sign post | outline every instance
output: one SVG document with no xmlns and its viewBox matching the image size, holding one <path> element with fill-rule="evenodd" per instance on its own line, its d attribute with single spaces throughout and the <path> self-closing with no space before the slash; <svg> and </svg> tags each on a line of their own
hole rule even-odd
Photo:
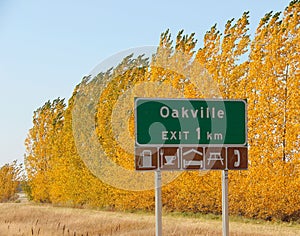
<svg viewBox="0 0 300 236">
<path fill-rule="evenodd" d="M 223 236 L 229 236 L 229 222 L 228 205 L 228 170 L 223 170 L 222 173 L 222 220 Z"/>
<path fill-rule="evenodd" d="M 158 169 L 158 171 L 155 171 L 155 208 L 156 226 L 156 236 L 161 236 L 162 234 L 162 206 L 161 189 L 161 173 Z"/>
<path fill-rule="evenodd" d="M 246 115 L 247 109 L 245 100 L 219 99 L 166 99 L 144 98 L 135 98 L 135 169 L 138 171 L 155 171 L 155 204 L 156 226 L 156 236 L 162 236 L 162 211 L 161 188 L 161 171 L 182 171 L 205 170 L 222 170 L 222 214 L 223 236 L 229 236 L 228 199 L 228 170 L 247 170 L 248 166 L 247 131 L 247 119 Z"/>
</svg>

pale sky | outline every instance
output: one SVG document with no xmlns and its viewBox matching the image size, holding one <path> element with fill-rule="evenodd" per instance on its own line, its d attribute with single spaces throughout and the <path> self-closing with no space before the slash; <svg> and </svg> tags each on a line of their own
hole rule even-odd
<svg viewBox="0 0 300 236">
<path fill-rule="evenodd" d="M 33 111 L 48 101 L 59 97 L 69 99 L 76 84 L 80 82 L 83 76 L 89 74 L 95 66 L 107 58 L 121 51 L 131 48 L 158 44 L 160 34 L 169 28 L 174 37 L 183 28 L 187 34 L 195 32 L 199 48 L 202 44 L 204 34 L 216 23 L 221 31 L 228 20 L 232 18 L 238 19 L 246 11 L 250 11 L 250 30 L 252 37 L 261 17 L 269 11 L 283 11 L 290 1 L 286 0 L 255 0 L 175 1 L 164 1 L 160 0 L 144 1 L 120 1 L 72 0 L 0 0 L 0 78 L 1 82 L 0 105 L 1 109 L 0 136 L 0 166 L 16 159 L 22 163 L 25 150 L 24 141 L 29 130 L 32 126 Z"/>
</svg>

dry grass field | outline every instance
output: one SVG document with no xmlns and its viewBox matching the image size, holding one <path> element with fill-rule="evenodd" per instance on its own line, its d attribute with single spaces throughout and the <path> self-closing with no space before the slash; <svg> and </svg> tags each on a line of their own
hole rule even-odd
<svg viewBox="0 0 300 236">
<path fill-rule="evenodd" d="M 29 203 L 5 203 L 0 205 L 0 236 L 21 235 L 41 235 L 45 236 L 60 235 L 84 236 L 99 235 L 128 235 L 132 236 L 139 235 L 155 235 L 155 220 L 154 215 L 146 214 L 112 212 L 87 209 L 79 209 L 60 207 L 54 207 L 50 205 L 37 205 Z M 163 235 L 222 235 L 222 221 L 204 218 L 193 218 L 178 216 L 168 216 L 163 216 Z M 300 225 L 292 225 L 258 221 L 242 222 L 230 222 L 230 235 L 246 236 L 289 235 L 300 235 Z"/>
</svg>

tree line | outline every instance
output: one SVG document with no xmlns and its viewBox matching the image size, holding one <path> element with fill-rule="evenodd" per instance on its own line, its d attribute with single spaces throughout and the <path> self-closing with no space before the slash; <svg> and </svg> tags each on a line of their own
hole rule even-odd
<svg viewBox="0 0 300 236">
<path fill-rule="evenodd" d="M 78 151 L 84 149 L 89 152 L 88 144 L 79 148 L 76 139 L 87 139 L 91 133 L 90 129 L 94 130 L 98 142 L 110 160 L 123 168 L 130 170 L 134 169 L 133 141 L 134 137 L 134 123 L 133 98 L 138 95 L 168 97 L 209 98 L 219 97 L 231 99 L 247 99 L 248 107 L 248 131 L 249 167 L 247 171 L 233 171 L 229 173 L 229 202 L 230 213 L 257 218 L 290 220 L 300 218 L 300 118 L 299 114 L 300 108 L 299 39 L 300 0 L 293 0 L 282 13 L 267 13 L 260 22 L 252 39 L 249 34 L 249 12 L 245 12 L 239 19 L 228 20 L 222 34 L 215 25 L 205 34 L 202 47 L 197 49 L 197 40 L 194 33 L 185 35 L 183 31 L 179 32 L 174 40 L 169 30 L 161 34 L 159 46 L 151 58 L 129 55 L 117 66 L 99 74 L 94 78 L 87 76 L 75 88 L 72 97 L 66 102 L 60 98 L 47 102 L 34 112 L 32 126 L 25 141 L 26 148 L 25 163 L 29 187 L 27 191 L 33 201 L 76 206 L 85 205 L 123 210 L 133 210 L 137 209 L 150 210 L 154 209 L 154 190 L 134 191 L 117 188 L 98 178 L 97 171 L 89 169 Z M 220 172 L 211 171 L 201 175 L 197 172 L 185 172 L 163 187 L 163 206 L 166 211 L 221 213 L 221 183 Z M 93 112 L 95 127 L 85 127 L 86 131 L 74 136 L 74 110 L 81 101 L 85 103 L 77 113 Z M 103 89 L 97 101 L 90 99 L 91 94 L 96 94 L 99 82 Z M 93 159 L 95 168 L 100 164 Z M 119 179 L 127 179 L 120 174 Z M 83 127 L 87 120 L 82 120 Z M 120 108 L 116 113 L 115 106 Z"/>
</svg>

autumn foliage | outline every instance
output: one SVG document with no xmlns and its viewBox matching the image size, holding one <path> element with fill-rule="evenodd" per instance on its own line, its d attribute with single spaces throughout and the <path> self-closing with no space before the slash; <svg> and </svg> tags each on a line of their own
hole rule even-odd
<svg viewBox="0 0 300 236">
<path fill-rule="evenodd" d="M 20 186 L 22 179 L 22 165 L 16 163 L 18 162 L 14 161 L 11 164 L 7 164 L 3 165 L 0 169 L 0 202 L 6 202 L 11 201 L 17 199 L 16 194 L 18 191 L 18 187 Z"/>
<path fill-rule="evenodd" d="M 169 97 L 207 98 L 220 97 L 225 98 L 248 99 L 248 129 L 249 169 L 245 171 L 229 171 L 229 195 L 230 213 L 257 218 L 290 220 L 299 218 L 300 212 L 300 98 L 299 94 L 300 84 L 299 62 L 300 46 L 300 2 L 296 0 L 290 3 L 282 14 L 270 12 L 262 18 L 254 36 L 249 36 L 249 12 L 244 13 L 237 21 L 233 19 L 226 22 L 223 34 L 214 25 L 204 36 L 203 47 L 196 49 L 197 41 L 194 34 L 184 35 L 183 31 L 179 32 L 174 43 L 169 30 L 162 34 L 156 53 L 149 59 L 142 56 L 135 58 L 131 55 L 125 58 L 118 66 L 98 75 L 98 81 L 85 77 L 75 90 L 67 105 L 62 98 L 49 102 L 34 112 L 33 125 L 26 140 L 26 151 L 25 162 L 30 188 L 30 194 L 35 201 L 78 206 L 86 205 L 124 210 L 129 209 L 145 209 L 150 210 L 154 208 L 154 190 L 136 191 L 123 190 L 112 186 L 97 178 L 97 173 L 88 169 L 78 152 L 78 147 L 74 137 L 72 112 L 78 96 L 83 100 L 85 96 L 95 93 L 95 83 L 105 83 L 104 89 L 98 101 L 90 101 L 90 105 L 98 105 L 95 114 L 96 127 L 94 127 L 98 141 L 107 155 L 114 163 L 131 171 L 134 167 L 133 147 L 134 131 L 133 100 L 134 95 Z M 172 211 L 215 213 L 221 213 L 221 173 L 216 170 L 207 173 L 191 172 L 182 173 L 173 182 L 163 186 L 163 205 L 165 210 Z M 115 130 L 122 130 L 126 126 L 130 136 L 115 135 Z M 87 126 L 87 132 L 82 132 L 82 138 L 86 139 L 89 132 Z M 118 114 L 114 110 L 114 106 L 123 107 Z M 147 86 L 139 86 L 136 92 L 134 87 L 147 82 Z M 131 103 L 126 102 L 125 92 L 130 99 Z M 86 106 L 81 112 L 90 107 Z"/>
</svg>

